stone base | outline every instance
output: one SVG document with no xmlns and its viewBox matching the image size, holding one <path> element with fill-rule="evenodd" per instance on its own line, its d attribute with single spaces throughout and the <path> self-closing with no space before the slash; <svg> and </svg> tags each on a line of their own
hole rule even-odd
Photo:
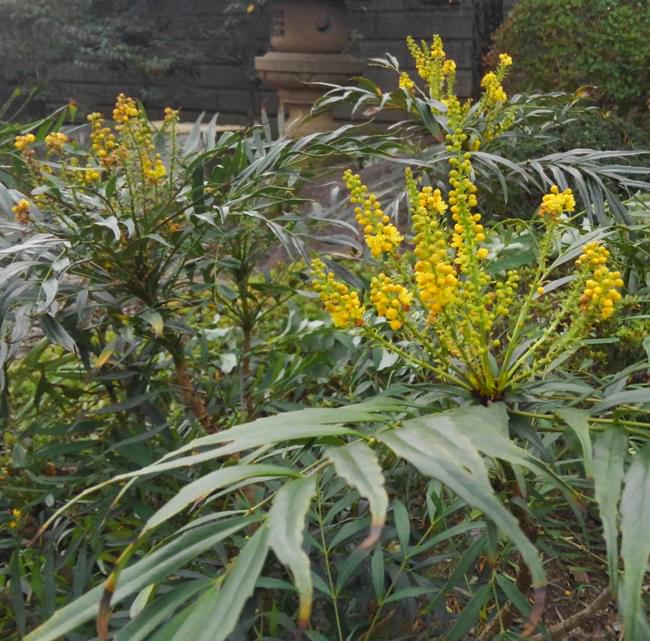
<svg viewBox="0 0 650 641">
<path fill-rule="evenodd" d="M 268 86 L 278 91 L 279 104 L 294 135 L 330 130 L 335 128 L 336 124 L 330 111 L 308 120 L 303 120 L 308 116 L 315 101 L 326 92 L 327 88 L 308 84 L 317 83 L 344 84 L 353 76 L 361 74 L 366 66 L 363 61 L 347 54 L 325 54 L 278 52 L 273 51 L 255 59 L 255 67 L 259 77 Z"/>
</svg>

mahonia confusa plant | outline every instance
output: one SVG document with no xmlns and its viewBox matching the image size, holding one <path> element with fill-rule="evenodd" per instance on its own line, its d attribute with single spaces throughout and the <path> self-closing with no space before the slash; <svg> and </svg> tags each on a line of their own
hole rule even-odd
<svg viewBox="0 0 650 641">
<path fill-rule="evenodd" d="M 622 275 L 609 269 L 610 252 L 597 240 L 586 245 L 565 288 L 549 280 L 552 269 L 548 260 L 564 215 L 573 213 L 577 204 L 570 188 L 562 191 L 554 184 L 542 199 L 537 219 L 543 228 L 537 266 L 532 276 L 527 268 L 502 271 L 490 270 L 490 233 L 482 223 L 472 161 L 476 141 L 464 131 L 459 99 L 434 89 L 444 87 L 449 80 L 441 41 L 435 38 L 431 49 L 419 48 L 409 41 L 420 75 L 457 116 L 453 121 L 454 129 L 445 138 L 450 156 L 447 192 L 420 184 L 409 168 L 405 178 L 412 228 L 406 239 L 386 215 L 377 197 L 349 169 L 344 176 L 356 216 L 373 259 L 378 265 L 365 298 L 335 278 L 320 259 L 312 263 L 313 284 L 337 328 L 358 328 L 375 342 L 401 355 L 404 359 L 435 374 L 438 380 L 458 384 L 484 400 L 498 399 L 523 381 L 546 374 L 557 360 L 577 349 L 594 325 L 611 317 L 621 297 Z M 511 60 L 504 53 L 497 72 L 486 76 L 481 104 L 489 105 L 504 102 L 505 95 L 500 83 Z"/>
<path fill-rule="evenodd" d="M 514 110 L 508 103 L 508 97 L 503 85 L 505 79 L 512 64 L 512 58 L 507 54 L 500 54 L 497 69 L 486 73 L 481 80 L 482 95 L 477 104 L 473 105 L 471 100 L 461 101 L 455 93 L 456 75 L 456 63 L 446 56 L 442 40 L 439 35 L 434 35 L 430 44 L 425 41 L 418 43 L 411 37 L 407 37 L 407 47 L 414 62 L 417 74 L 425 83 L 424 89 L 420 89 L 407 72 L 400 72 L 398 85 L 400 89 L 410 96 L 419 95 L 429 101 L 432 114 L 447 116 L 449 130 L 453 132 L 471 113 L 475 126 L 469 128 L 468 149 L 476 151 L 485 143 L 489 142 L 512 127 L 514 123 Z"/>
<path fill-rule="evenodd" d="M 26 166 L 28 179 L 39 188 L 32 201 L 23 198 L 12 207 L 17 223 L 26 225 L 34 221 L 31 211 L 47 210 L 50 221 L 57 218 L 65 225 L 71 220 L 63 200 L 56 194 L 63 188 L 72 203 L 82 198 L 92 208 L 88 199 L 102 194 L 102 185 L 114 178 L 119 189 L 113 189 L 108 202 L 108 210 L 122 220 L 132 219 L 134 225 L 146 223 L 139 212 L 152 211 L 154 204 L 162 201 L 163 192 L 173 190 L 174 170 L 177 162 L 175 126 L 179 116 L 178 111 L 166 107 L 162 126 L 159 130 L 154 127 L 136 100 L 121 93 L 117 98 L 112 114 L 113 124 L 106 124 L 101 114 L 93 112 L 86 117 L 90 128 L 90 146 L 87 153 L 64 132 L 56 131 L 47 134 L 43 139 L 45 155 L 38 152 L 36 136 L 31 132 L 15 137 L 14 147 Z M 155 138 L 161 134 L 168 149 L 168 160 L 166 166 Z M 179 231 L 178 223 L 170 222 L 161 226 L 168 231 Z M 160 221 L 150 219 L 152 226 L 158 229 Z"/>
</svg>

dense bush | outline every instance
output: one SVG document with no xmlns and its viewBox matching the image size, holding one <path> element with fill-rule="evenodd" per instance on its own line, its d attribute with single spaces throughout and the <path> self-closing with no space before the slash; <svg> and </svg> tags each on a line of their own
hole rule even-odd
<svg viewBox="0 0 650 641">
<path fill-rule="evenodd" d="M 537 208 L 537 194 L 555 184 L 572 187 L 579 205 L 586 210 L 591 223 L 605 224 L 612 219 L 631 222 L 622 202 L 640 189 L 648 189 L 650 172 L 644 138 L 632 143 L 625 131 L 637 131 L 632 125 L 627 126 L 586 102 L 580 93 L 567 94 L 562 92 L 506 95 L 505 87 L 513 68 L 507 64 L 498 80 L 493 72 L 488 72 L 483 80 L 484 91 L 480 99 L 463 111 L 462 125 L 471 141 L 477 183 L 484 189 L 486 212 L 493 217 L 531 217 Z M 445 179 L 448 152 L 442 141 L 450 132 L 451 111 L 445 97 L 446 85 L 453 93 L 456 71 L 453 61 L 447 61 L 446 75 L 439 73 L 431 79 L 429 44 L 408 39 L 408 43 L 422 86 L 401 70 L 398 60 L 390 54 L 383 59 L 373 59 L 371 64 L 393 72 L 398 78 L 398 88 L 387 92 L 366 77 L 351 86 L 333 86 L 315 107 L 316 111 L 343 104 L 370 118 L 382 111 L 396 112 L 404 118 L 392 127 L 401 134 L 404 144 L 400 161 L 426 170 L 432 183 Z M 393 172 L 385 171 L 381 191 L 399 198 L 402 189 L 402 173 L 397 164 Z M 445 53 L 439 41 L 431 50 Z M 505 54 L 499 59 L 510 60 L 510 56 Z"/>
<path fill-rule="evenodd" d="M 611 200 L 600 176 L 615 185 L 644 187 L 642 167 L 625 174 L 604 155 L 557 154 L 529 169 L 507 156 L 526 135 L 552 137 L 558 114 L 541 100 L 508 99 L 502 84 L 512 62 L 508 55 L 483 79 L 484 93 L 476 103 L 461 101 L 454 93 L 455 66 L 436 37 L 432 43 L 410 44 L 425 87 L 403 74 L 399 91 L 381 95 L 367 83 L 353 98 L 406 107 L 414 117 L 401 131 L 418 128 L 438 137 L 433 146 L 416 149 L 417 136 L 365 138 L 353 127 L 293 140 L 271 138 L 269 122 L 248 132 L 216 134 L 214 121 L 179 143 L 173 109 L 158 129 L 134 100 L 120 95 L 110 123 L 92 114 L 90 141 L 53 118 L 23 128 L 3 152 L 4 186 L 0 188 L 0 312 L 4 434 L 1 555 L 5 638 L 30 640 L 208 641 L 305 637 L 312 641 L 433 640 L 551 638 L 585 622 L 616 597 L 627 641 L 648 639 L 643 588 L 650 547 L 650 446 L 648 442 L 648 219 L 645 199 Z M 310 211 L 300 187 L 311 177 L 330 182 L 333 168 L 383 159 L 389 152 L 401 177 L 386 195 L 367 187 L 352 170 L 343 175 L 351 200 L 343 205 L 361 231 L 344 221 L 327 221 L 327 252 L 315 259 L 308 250 L 328 201 Z M 493 181 L 526 185 L 538 202 L 528 219 L 495 220 L 483 198 Z M 602 350 L 621 345 L 615 364 L 602 362 Z M 574 197 L 579 191 L 598 215 L 591 219 Z M 280 242 L 287 254 L 270 251 Z"/>
<path fill-rule="evenodd" d="M 632 108 L 647 109 L 648 89 L 650 82 L 650 17 L 647 2 L 631 0 L 568 0 L 564 2 L 553 0 L 519 0 L 505 22 L 494 35 L 495 47 L 498 52 L 507 51 L 517 59 L 517 69 L 510 78 L 510 85 L 518 90 L 554 90 L 575 91 L 579 85 L 594 86 L 596 94 L 604 104 L 615 105 L 624 112 Z"/>
</svg>

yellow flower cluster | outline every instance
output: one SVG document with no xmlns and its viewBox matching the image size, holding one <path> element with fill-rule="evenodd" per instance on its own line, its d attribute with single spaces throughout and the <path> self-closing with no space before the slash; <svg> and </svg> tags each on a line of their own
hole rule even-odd
<svg viewBox="0 0 650 641">
<path fill-rule="evenodd" d="M 450 261 L 445 231 L 441 225 L 439 220 L 448 208 L 442 197 L 440 190 L 434 190 L 428 186 L 418 192 L 411 170 L 406 171 L 407 186 L 410 202 L 415 204 L 412 215 L 414 238 L 414 254 L 417 260 L 414 267 L 416 283 L 420 299 L 433 320 L 447 304 L 453 301 L 458 283 L 455 270 Z"/>
<path fill-rule="evenodd" d="M 410 93 L 413 93 L 416 87 L 415 83 L 407 72 L 401 72 L 399 79 L 399 88 L 404 90 Z"/>
<path fill-rule="evenodd" d="M 572 191 L 569 187 L 561 193 L 557 185 L 552 185 L 550 192 L 543 197 L 542 203 L 539 209 L 539 216 L 552 220 L 557 218 L 563 213 L 570 213 L 574 211 L 576 203 Z"/>
<path fill-rule="evenodd" d="M 22 515 L 22 511 L 17 508 L 13 508 L 11 511 L 12 520 L 9 521 L 8 526 L 11 529 L 16 529 L 18 526 L 18 522 Z"/>
<path fill-rule="evenodd" d="M 501 53 L 500 55 L 499 53 L 499 59 L 500 67 L 504 69 L 506 69 L 511 66 L 512 66 L 513 62 L 512 58 L 509 54 L 505 53 Z"/>
<path fill-rule="evenodd" d="M 21 152 L 26 151 L 36 140 L 35 134 L 29 133 L 28 134 L 16 136 L 14 143 L 15 149 Z"/>
<path fill-rule="evenodd" d="M 444 76 L 450 76 L 456 73 L 456 64 L 454 60 L 448 59 L 443 62 L 442 68 L 442 72 Z"/>
<path fill-rule="evenodd" d="M 67 135 L 61 132 L 55 132 L 48 134 L 45 138 L 45 142 L 49 153 L 62 153 L 65 144 L 69 143 L 69 139 Z"/>
<path fill-rule="evenodd" d="M 378 257 L 385 253 L 390 253 L 399 246 L 404 238 L 390 221 L 390 217 L 384 214 L 380 204 L 375 196 L 368 193 L 368 189 L 361 181 L 360 177 L 347 170 L 343 176 L 346 186 L 350 193 L 350 202 L 356 205 L 355 214 L 358 224 L 362 227 L 366 243 L 373 257 Z"/>
<path fill-rule="evenodd" d="M 451 245 L 456 251 L 455 263 L 459 265 L 461 271 L 467 271 L 471 256 L 475 255 L 480 261 L 488 258 L 489 252 L 486 247 L 478 247 L 478 244 L 484 242 L 486 238 L 481 220 L 481 214 L 471 212 L 478 204 L 476 195 L 477 189 L 469 177 L 472 171 L 471 154 L 467 151 L 461 158 L 453 157 L 449 160 L 452 169 L 449 174 L 449 180 L 452 188 L 449 192 L 449 201 L 451 216 L 454 223 Z"/>
<path fill-rule="evenodd" d="M 496 71 L 487 72 L 483 77 L 481 81 L 481 86 L 484 90 L 483 102 L 490 107 L 507 102 L 508 98 L 502 84 L 509 68 L 512 64 L 512 58 L 508 54 L 502 53 L 499 57 L 499 64 Z"/>
<path fill-rule="evenodd" d="M 162 182 L 168 174 L 160 154 L 155 152 L 151 128 L 133 98 L 119 94 L 113 112 L 113 117 L 119 138 L 108 128 L 104 127 L 99 114 L 92 114 L 89 118 L 93 127 L 91 138 L 94 151 L 106 166 L 118 163 L 133 164 L 133 171 L 141 174 L 143 181 L 156 185 Z M 164 112 L 165 124 L 176 122 L 179 116 L 179 111 L 167 107 Z"/>
<path fill-rule="evenodd" d="M 86 169 L 83 173 L 83 179 L 87 184 L 91 184 L 97 182 L 101 180 L 101 172 L 96 169 Z"/>
<path fill-rule="evenodd" d="M 20 199 L 12 208 L 12 211 L 14 214 L 17 222 L 21 224 L 27 224 L 30 222 L 30 218 L 29 213 L 31 206 L 28 200 L 24 199 Z"/>
<path fill-rule="evenodd" d="M 166 177 L 167 173 L 165 166 L 161 158 L 160 154 L 156 154 L 153 160 L 147 155 L 143 155 L 143 170 L 146 177 L 153 183 L 158 183 Z"/>
<path fill-rule="evenodd" d="M 593 241 L 586 244 L 582 254 L 576 262 L 590 277 L 586 279 L 585 286 L 580 301 L 581 307 L 588 313 L 596 313 L 601 319 L 606 320 L 615 312 L 615 304 L 623 298 L 618 290 L 624 285 L 620 272 L 616 271 L 610 271 L 607 264 L 610 253 L 599 241 Z"/>
<path fill-rule="evenodd" d="M 413 296 L 406 288 L 395 282 L 389 277 L 382 272 L 377 276 L 373 277 L 371 283 L 370 298 L 379 316 L 383 316 L 389 323 L 392 330 L 397 331 L 404 325 L 404 315 L 409 309 L 412 302 Z"/>
<path fill-rule="evenodd" d="M 104 126 L 101 114 L 95 112 L 88 115 L 87 119 L 91 126 L 91 132 L 90 136 L 92 149 L 94 153 L 105 166 L 111 166 L 117 162 L 115 151 L 118 145 L 114 134 L 110 128 Z"/>
<path fill-rule="evenodd" d="M 499 63 L 495 71 L 491 71 L 485 74 L 481 81 L 483 93 L 479 102 L 478 112 L 484 121 L 484 129 L 482 136 L 484 142 L 489 141 L 511 128 L 515 121 L 515 114 L 512 108 L 507 107 L 508 97 L 503 85 L 504 80 L 512 63 L 512 59 L 508 54 L 502 53 L 499 57 Z M 471 143 L 471 148 L 475 150 L 482 144 L 477 136 Z"/>
<path fill-rule="evenodd" d="M 118 125 L 127 124 L 132 118 L 136 118 L 140 116 L 140 111 L 134 99 L 122 93 L 118 95 L 115 106 L 113 110 L 113 119 Z"/>
<path fill-rule="evenodd" d="M 164 112 L 164 122 L 166 123 L 177 122 L 179 118 L 179 110 L 175 110 L 170 107 L 165 107 Z"/>
<path fill-rule="evenodd" d="M 363 325 L 363 319 L 364 309 L 356 292 L 351 292 L 347 285 L 336 280 L 333 273 L 327 271 L 323 261 L 316 259 L 312 261 L 311 270 L 313 281 L 313 288 L 319 295 L 320 299 L 330 316 L 335 327 L 343 329 Z"/>
<path fill-rule="evenodd" d="M 419 46 L 411 36 L 407 37 L 407 48 L 414 61 L 418 75 L 427 82 L 432 99 L 440 100 L 446 95 L 451 95 L 456 73 L 455 61 L 447 60 L 442 41 L 439 35 L 435 35 L 430 46 L 423 40 Z"/>
<path fill-rule="evenodd" d="M 485 92 L 485 99 L 489 104 L 504 103 L 507 101 L 507 95 L 495 72 L 488 72 L 483 77 L 481 81 L 481 86 Z"/>
<path fill-rule="evenodd" d="M 494 296 L 494 314 L 505 317 L 509 314 L 520 279 L 519 273 L 513 269 L 507 272 L 505 281 L 499 281 L 496 285 Z"/>
</svg>

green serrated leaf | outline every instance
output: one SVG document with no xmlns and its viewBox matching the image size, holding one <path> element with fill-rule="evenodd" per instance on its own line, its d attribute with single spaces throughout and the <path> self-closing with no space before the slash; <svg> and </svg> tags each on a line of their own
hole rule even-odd
<svg viewBox="0 0 650 641">
<path fill-rule="evenodd" d="M 411 463 L 423 474 L 438 479 L 471 505 L 481 510 L 499 526 L 514 542 L 530 570 L 536 587 L 543 587 L 547 581 L 539 553 L 521 530 L 516 519 L 500 502 L 494 495 L 490 483 L 482 475 L 477 476 L 468 471 L 466 466 L 457 460 L 454 452 L 437 447 L 438 439 L 430 439 L 431 424 L 437 419 L 435 415 L 428 417 L 427 427 L 420 422 L 407 422 L 401 429 L 379 435 L 378 438 L 398 455 Z M 480 411 L 482 421 L 487 416 Z M 447 412 L 445 420 L 454 412 Z M 477 455 L 474 447 L 473 457 Z"/>
<path fill-rule="evenodd" d="M 624 572 L 620 597 L 626 641 L 647 641 L 642 629 L 647 628 L 647 618 L 643 611 L 643 598 L 642 591 L 650 553 L 650 444 L 648 444 L 635 455 L 625 478 L 625 485 L 620 505 L 622 519 L 621 524 L 622 537 L 621 546 L 621 554 L 624 564 Z"/>
<path fill-rule="evenodd" d="M 214 490 L 246 480 L 259 479 L 271 477 L 298 477 L 299 473 L 291 469 L 273 465 L 251 465 L 238 465 L 225 467 L 204 476 L 184 486 L 176 495 L 149 518 L 142 529 L 140 536 L 157 527 L 191 504 L 210 495 Z"/>
<path fill-rule="evenodd" d="M 590 427 L 588 420 L 590 413 L 585 410 L 570 408 L 561 408 L 555 412 L 574 432 L 580 442 L 582 448 L 585 473 L 590 479 L 593 475 L 592 463 L 593 459 L 593 448 Z"/>
<path fill-rule="evenodd" d="M 196 594 L 208 588 L 211 584 L 210 579 L 200 579 L 185 583 L 178 587 L 169 591 L 146 607 L 143 611 L 116 634 L 115 641 L 145 641 L 153 631 L 166 621 L 172 617 L 179 608 Z"/>
<path fill-rule="evenodd" d="M 408 511 L 402 502 L 397 499 L 392 502 L 393 516 L 400 544 L 401 554 L 405 556 L 409 547 L 410 535 L 410 520 Z"/>
<path fill-rule="evenodd" d="M 618 508 L 624 472 L 624 465 L 627 440 L 625 433 L 622 429 L 613 426 L 595 440 L 594 449 L 593 472 L 595 491 L 595 495 L 603 525 L 604 537 L 606 542 L 610 584 L 613 594 L 617 594 L 618 578 Z"/>
<path fill-rule="evenodd" d="M 193 558 L 245 527 L 255 522 L 254 518 L 229 519 L 216 525 L 212 524 L 194 529 L 166 544 L 124 570 L 121 575 L 111 602 L 116 604 L 150 584 L 161 580 L 173 573 Z M 100 600 L 104 591 L 104 585 L 100 585 L 55 612 L 53 616 L 25 637 L 24 641 L 55 641 L 68 634 L 82 624 L 96 617 L 99 611 Z"/>
<path fill-rule="evenodd" d="M 291 481 L 282 487 L 278 492 L 269 513 L 267 523 L 269 544 L 280 561 L 290 569 L 300 600 L 298 620 L 300 627 L 304 629 L 307 625 L 310 617 L 313 598 L 313 588 L 309 558 L 303 547 L 305 520 L 311 501 L 316 491 L 316 476 L 311 476 Z"/>
<path fill-rule="evenodd" d="M 206 592 L 189 609 L 189 614 L 172 637 L 172 641 L 223 641 L 229 636 L 236 626 L 245 603 L 252 594 L 265 562 L 268 550 L 268 528 L 262 525 L 246 544 L 236 560 L 230 567 L 224 583 L 219 582 Z"/>
<path fill-rule="evenodd" d="M 325 454 L 333 464 L 337 474 L 342 478 L 362 496 L 368 500 L 372 518 L 371 531 L 361 547 L 370 547 L 378 540 L 385 522 L 388 500 L 388 496 L 384 488 L 385 481 L 381 467 L 375 454 L 369 446 L 360 441 L 342 447 L 325 449 Z"/>
</svg>

